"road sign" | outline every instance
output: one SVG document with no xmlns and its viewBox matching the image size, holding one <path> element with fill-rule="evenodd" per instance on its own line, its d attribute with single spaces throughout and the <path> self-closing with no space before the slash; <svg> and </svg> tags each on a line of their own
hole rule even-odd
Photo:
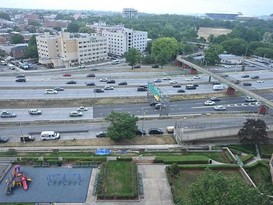
<svg viewBox="0 0 273 205">
<path fill-rule="evenodd" d="M 148 88 L 149 90 L 154 96 L 157 100 L 159 100 L 161 96 L 161 92 L 160 91 L 154 84 L 149 82 L 148 84 Z"/>
</svg>

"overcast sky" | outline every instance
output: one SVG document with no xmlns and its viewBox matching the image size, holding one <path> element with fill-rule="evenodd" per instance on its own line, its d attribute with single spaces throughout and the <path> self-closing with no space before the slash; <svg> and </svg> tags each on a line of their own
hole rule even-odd
<svg viewBox="0 0 273 205">
<path fill-rule="evenodd" d="M 91 10 L 116 11 L 121 12 L 123 8 L 132 8 L 136 9 L 140 12 L 162 14 L 195 14 L 199 13 L 202 14 L 212 12 L 222 12 L 233 13 L 242 12 L 246 16 L 252 16 L 269 15 L 273 13 L 273 0 L 0 0 L 0 8 L 20 8 L 43 9 L 57 9 L 55 10 L 64 9 Z"/>
</svg>

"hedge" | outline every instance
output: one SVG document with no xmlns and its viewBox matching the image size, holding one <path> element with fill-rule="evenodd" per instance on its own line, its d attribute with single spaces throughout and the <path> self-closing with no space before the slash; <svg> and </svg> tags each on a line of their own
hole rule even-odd
<svg viewBox="0 0 273 205">
<path fill-rule="evenodd" d="M 179 169 L 190 169 L 194 170 L 199 169 L 207 169 L 205 168 L 214 169 L 235 169 L 239 168 L 239 166 L 235 164 L 205 164 L 207 165 L 203 164 L 196 165 L 192 164 L 194 165 L 179 165 Z"/>
<path fill-rule="evenodd" d="M 180 155 L 182 156 L 157 156 L 154 161 L 156 163 L 160 163 L 171 164 L 175 163 L 180 164 L 207 164 L 209 159 L 209 158 L 204 156 L 190 155 L 184 155 L 186 156 Z"/>
<path fill-rule="evenodd" d="M 254 158 L 254 155 L 252 154 L 248 154 L 244 156 L 241 158 L 241 160 L 243 163 L 247 163 L 248 162 Z"/>
</svg>

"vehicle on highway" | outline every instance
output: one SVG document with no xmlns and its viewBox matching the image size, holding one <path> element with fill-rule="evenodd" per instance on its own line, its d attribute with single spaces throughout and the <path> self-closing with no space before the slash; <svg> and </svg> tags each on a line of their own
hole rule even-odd
<svg viewBox="0 0 273 205">
<path fill-rule="evenodd" d="M 158 128 L 151 128 L 148 130 L 148 134 L 153 135 L 159 134 L 163 134 L 164 133 L 162 129 Z"/>
<path fill-rule="evenodd" d="M 137 129 L 136 134 L 138 136 L 142 136 L 146 135 L 146 131 L 141 129 Z"/>
<path fill-rule="evenodd" d="M 215 81 L 211 83 L 214 85 L 220 85 L 222 83 Z"/>
<path fill-rule="evenodd" d="M 59 91 L 64 91 L 64 88 L 62 87 L 55 87 L 54 90 Z"/>
<path fill-rule="evenodd" d="M 174 133 L 174 131 L 175 127 L 173 126 L 167 126 L 166 128 L 166 132 L 170 134 Z"/>
<path fill-rule="evenodd" d="M 220 84 L 218 85 L 213 85 L 213 90 L 216 91 L 223 90 L 224 89 L 224 85 Z"/>
<path fill-rule="evenodd" d="M 248 75 L 244 74 L 246 75 L 241 75 L 241 78 L 249 78 L 249 75 Z"/>
<path fill-rule="evenodd" d="M 153 107 L 157 110 L 161 110 L 162 108 L 166 108 L 166 105 L 164 104 L 158 103 Z"/>
<path fill-rule="evenodd" d="M 38 109 L 29 109 L 28 112 L 30 115 L 41 115 L 42 113 L 42 111 Z"/>
<path fill-rule="evenodd" d="M 178 81 L 174 80 L 170 80 L 169 83 L 172 84 L 178 84 Z"/>
<path fill-rule="evenodd" d="M 175 84 L 171 87 L 176 88 L 180 88 L 182 86 L 179 84 Z"/>
<path fill-rule="evenodd" d="M 0 117 L 3 118 L 12 118 L 17 116 L 15 113 L 6 111 L 2 111 L 0 114 Z"/>
<path fill-rule="evenodd" d="M 264 83 L 264 80 L 258 80 L 255 82 L 260 83 Z"/>
<path fill-rule="evenodd" d="M 134 68 L 141 68 L 141 65 L 136 65 L 134 66 L 132 67 Z"/>
<path fill-rule="evenodd" d="M 114 87 L 110 86 L 106 86 L 105 85 L 104 90 L 114 90 Z"/>
<path fill-rule="evenodd" d="M 89 82 L 85 83 L 86 85 L 87 86 L 95 86 L 95 82 Z"/>
<path fill-rule="evenodd" d="M 196 89 L 196 86 L 192 84 L 188 85 L 186 85 L 185 89 L 187 90 L 191 90 Z"/>
<path fill-rule="evenodd" d="M 113 60 L 111 64 L 114 65 L 119 64 L 121 62 L 117 59 L 116 59 L 114 60 Z"/>
<path fill-rule="evenodd" d="M 22 142 L 26 142 L 35 141 L 35 138 L 33 136 L 29 135 L 24 135 L 20 137 L 20 141 Z"/>
<path fill-rule="evenodd" d="M 77 111 L 81 112 L 84 111 L 88 111 L 88 108 L 84 106 L 79 106 L 81 107 L 77 108 Z"/>
<path fill-rule="evenodd" d="M 193 78 L 185 78 L 185 81 L 193 81 Z"/>
<path fill-rule="evenodd" d="M 215 105 L 216 104 L 215 101 L 208 100 L 204 102 L 204 105 L 209 106 Z"/>
<path fill-rule="evenodd" d="M 0 143 L 5 143 L 9 141 L 9 138 L 5 136 L 0 136 Z"/>
<path fill-rule="evenodd" d="M 252 84 L 253 83 L 245 82 L 244 81 L 243 86 L 251 86 Z"/>
<path fill-rule="evenodd" d="M 259 79 L 259 76 L 255 75 L 257 76 L 252 76 L 251 79 Z"/>
<path fill-rule="evenodd" d="M 64 76 L 62 77 L 71 77 L 72 75 L 68 73 L 66 73 L 62 75 Z"/>
<path fill-rule="evenodd" d="M 246 102 L 256 102 L 257 100 L 256 99 L 249 96 L 246 96 L 245 99 Z"/>
<path fill-rule="evenodd" d="M 214 106 L 214 110 L 218 111 L 222 111 L 226 110 L 226 107 L 225 107 L 221 105 L 217 105 L 219 106 Z"/>
<path fill-rule="evenodd" d="M 77 84 L 76 81 L 69 81 L 67 82 L 65 83 L 67 84 Z"/>
<path fill-rule="evenodd" d="M 160 101 L 152 101 L 154 102 L 150 102 L 150 106 L 155 106 L 155 105 L 160 103 Z"/>
<path fill-rule="evenodd" d="M 156 79 L 152 81 L 155 83 L 161 83 L 163 81 L 160 79 Z"/>
<path fill-rule="evenodd" d="M 181 89 L 179 89 L 178 88 L 177 93 L 185 93 L 185 90 Z"/>
<path fill-rule="evenodd" d="M 220 101 L 222 100 L 218 97 L 211 97 L 210 100 L 213 101 Z"/>
<path fill-rule="evenodd" d="M 139 92 L 147 91 L 147 88 L 143 87 L 138 87 L 137 90 Z"/>
<path fill-rule="evenodd" d="M 18 78 L 14 81 L 17 82 L 26 82 L 26 78 Z"/>
<path fill-rule="evenodd" d="M 54 131 L 42 131 L 40 137 L 40 139 L 44 141 L 47 140 L 56 140 L 60 138 L 60 133 L 58 133 Z"/>
<path fill-rule="evenodd" d="M 82 117 L 83 115 L 83 113 L 79 111 L 73 111 L 69 113 L 69 117 Z"/>
<path fill-rule="evenodd" d="M 171 80 L 171 77 L 170 76 L 167 76 L 163 77 L 163 80 Z M 170 81 L 170 83 L 171 83 L 171 82 Z"/>
<path fill-rule="evenodd" d="M 115 82 L 115 80 L 107 80 L 107 82 L 105 83 L 110 84 L 114 84 Z"/>
<path fill-rule="evenodd" d="M 57 94 L 59 92 L 57 90 L 51 89 L 46 89 L 45 92 L 45 94 Z"/>
<path fill-rule="evenodd" d="M 159 68 L 159 65 L 157 64 L 153 65 L 152 64 L 152 68 Z"/>
<path fill-rule="evenodd" d="M 106 132 L 104 131 L 102 131 L 96 134 L 97 139 L 98 138 L 106 137 Z"/>
<path fill-rule="evenodd" d="M 103 82 L 107 82 L 108 79 L 106 78 L 102 78 L 98 81 Z"/>
<path fill-rule="evenodd" d="M 96 77 L 95 74 L 89 74 L 85 77 Z"/>
<path fill-rule="evenodd" d="M 127 82 L 125 81 L 118 83 L 118 85 L 127 85 Z"/>
<path fill-rule="evenodd" d="M 16 78 L 25 78 L 25 75 L 23 74 L 20 74 L 16 75 Z"/>
<path fill-rule="evenodd" d="M 194 76 L 193 79 L 200 79 L 202 77 L 198 76 Z"/>
<path fill-rule="evenodd" d="M 85 65 L 80 65 L 79 68 L 85 68 Z"/>
<path fill-rule="evenodd" d="M 100 88 L 96 88 L 95 90 L 94 88 L 94 93 L 103 93 L 104 91 L 104 90 Z"/>
<path fill-rule="evenodd" d="M 228 74 L 222 74 L 221 77 L 225 78 L 229 76 Z"/>
</svg>

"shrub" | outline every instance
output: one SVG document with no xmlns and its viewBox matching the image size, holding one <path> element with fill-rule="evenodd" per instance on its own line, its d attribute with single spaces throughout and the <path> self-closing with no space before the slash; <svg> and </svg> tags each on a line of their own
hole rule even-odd
<svg viewBox="0 0 273 205">
<path fill-rule="evenodd" d="M 246 163 L 255 157 L 254 156 L 253 154 L 248 154 L 244 156 L 241 158 L 241 161 L 244 163 Z"/>
</svg>

